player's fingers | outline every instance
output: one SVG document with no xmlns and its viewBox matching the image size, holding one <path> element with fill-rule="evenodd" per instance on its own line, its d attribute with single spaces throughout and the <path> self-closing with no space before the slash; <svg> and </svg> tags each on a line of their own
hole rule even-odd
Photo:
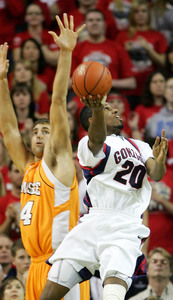
<svg viewBox="0 0 173 300">
<path fill-rule="evenodd" d="M 157 136 L 155 140 L 155 142 L 153 146 L 153 148 L 156 148 L 158 145 L 160 141 L 160 138 Z"/>
<path fill-rule="evenodd" d="M 58 37 L 55 32 L 51 31 L 47 32 L 51 35 L 52 35 L 53 38 L 56 43 L 58 41 Z"/>
<path fill-rule="evenodd" d="M 58 15 L 56 15 L 56 18 L 58 25 L 60 29 L 60 31 L 64 29 L 63 23 L 61 21 Z"/>
<path fill-rule="evenodd" d="M 72 30 L 73 32 L 74 28 L 74 20 L 72 15 L 70 15 L 70 30 Z"/>
<path fill-rule="evenodd" d="M 9 60 L 6 60 L 6 71 L 8 71 L 9 67 Z"/>
<path fill-rule="evenodd" d="M 164 137 L 165 139 L 165 130 L 163 128 L 161 137 Z"/>
<path fill-rule="evenodd" d="M 0 46 L 2 46 L 1 49 L 1 57 L 4 61 L 6 59 L 7 55 L 8 48 L 8 44 L 6 42 L 2 45 Z"/>
<path fill-rule="evenodd" d="M 81 32 L 82 30 L 83 32 L 83 30 L 86 26 L 86 24 L 83 24 L 76 32 L 78 36 Z"/>
<path fill-rule="evenodd" d="M 70 28 L 69 27 L 69 23 L 68 20 L 67 15 L 65 12 L 63 15 L 64 24 L 66 29 Z"/>
</svg>

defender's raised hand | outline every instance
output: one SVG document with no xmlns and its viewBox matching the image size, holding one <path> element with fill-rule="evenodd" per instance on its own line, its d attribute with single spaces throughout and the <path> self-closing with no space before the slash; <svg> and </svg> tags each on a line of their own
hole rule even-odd
<svg viewBox="0 0 173 300">
<path fill-rule="evenodd" d="M 74 29 L 74 25 L 73 16 L 70 16 L 70 21 L 68 21 L 68 18 L 66 13 L 64 13 L 63 16 L 64 26 L 59 17 L 60 16 L 56 16 L 56 18 L 60 31 L 60 35 L 58 36 L 55 32 L 49 31 L 49 32 L 52 36 L 55 42 L 60 48 L 64 50 L 68 50 L 73 51 L 73 50 L 76 45 L 77 39 L 80 33 L 85 27 L 86 26 L 85 24 L 80 27 L 75 33 Z"/>
<path fill-rule="evenodd" d="M 9 61 L 7 59 L 8 45 L 6 42 L 0 46 L 0 79 L 2 79 L 7 78 L 7 74 L 9 66 Z"/>
<path fill-rule="evenodd" d="M 161 141 L 159 137 L 156 137 L 155 144 L 154 142 L 153 149 L 153 154 L 155 158 L 156 161 L 161 164 L 164 164 L 166 160 L 168 148 L 168 141 L 166 137 L 165 139 L 165 131 L 164 129 L 162 130 Z"/>
</svg>

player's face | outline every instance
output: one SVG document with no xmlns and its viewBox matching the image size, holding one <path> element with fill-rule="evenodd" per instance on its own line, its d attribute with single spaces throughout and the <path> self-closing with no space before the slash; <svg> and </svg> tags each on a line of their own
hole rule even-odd
<svg viewBox="0 0 173 300">
<path fill-rule="evenodd" d="M 38 124 L 33 128 L 32 135 L 31 144 L 31 148 L 33 153 L 36 157 L 41 158 L 43 155 L 44 148 L 46 143 L 50 136 L 50 125 L 48 124 Z"/>
<path fill-rule="evenodd" d="M 89 35 L 94 36 L 99 36 L 104 35 L 105 31 L 105 22 L 103 18 L 102 14 L 101 14 L 97 12 L 89 12 L 87 16 L 85 21 L 87 30 L 88 30 Z"/>
<path fill-rule="evenodd" d="M 147 267 L 147 272 L 148 276 L 153 278 L 156 277 L 169 278 L 171 275 L 170 265 L 168 259 L 164 257 L 161 253 L 154 253 L 151 257 L 149 261 L 148 268 Z"/>
<path fill-rule="evenodd" d="M 16 253 L 13 263 L 16 267 L 18 273 L 22 275 L 29 269 L 30 263 L 30 257 L 27 253 L 25 249 L 21 248 L 16 251 Z"/>
<path fill-rule="evenodd" d="M 3 299 L 9 300 L 12 299 L 20 300 L 24 300 L 24 289 L 22 285 L 19 281 L 14 279 L 15 280 L 10 281 L 6 286 L 4 291 L 4 295 Z"/>
<path fill-rule="evenodd" d="M 106 103 L 105 103 L 104 107 L 105 115 L 105 119 L 107 127 L 108 134 L 120 134 L 120 133 L 123 128 L 123 120 L 119 117 L 117 109 L 112 107 L 110 104 Z"/>
</svg>

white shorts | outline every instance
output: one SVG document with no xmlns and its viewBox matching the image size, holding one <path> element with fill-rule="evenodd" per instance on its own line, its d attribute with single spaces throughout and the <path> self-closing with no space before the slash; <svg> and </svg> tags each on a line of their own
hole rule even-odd
<svg viewBox="0 0 173 300">
<path fill-rule="evenodd" d="M 85 281 L 85 274 L 89 272 L 93 275 L 98 269 L 103 283 L 108 276 L 116 276 L 128 281 L 123 278 L 131 278 L 134 272 L 137 258 L 142 254 L 141 249 L 141 242 L 143 238 L 147 238 L 149 236 L 150 230 L 142 224 L 142 220 L 123 213 L 118 213 L 111 209 L 99 209 L 91 208 L 90 213 L 81 218 L 81 222 L 69 232 L 61 244 L 55 252 L 48 260 L 51 264 L 60 259 L 67 259 L 68 261 Z M 122 274 L 126 275 L 123 277 L 120 275 Z"/>
</svg>

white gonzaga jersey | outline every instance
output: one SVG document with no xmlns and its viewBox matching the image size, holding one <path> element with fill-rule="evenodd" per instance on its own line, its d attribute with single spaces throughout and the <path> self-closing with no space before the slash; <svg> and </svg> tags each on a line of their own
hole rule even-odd
<svg viewBox="0 0 173 300">
<path fill-rule="evenodd" d="M 149 157 L 153 157 L 152 149 L 150 147 L 147 143 L 137 140 L 122 137 L 122 136 L 111 135 L 106 138 L 103 148 L 95 157 L 88 147 L 88 136 L 86 136 L 79 142 L 78 151 L 78 157 L 79 163 L 83 170 L 84 175 L 87 181 L 87 190 L 84 202 L 88 207 L 94 207 L 108 209 L 114 209 L 118 212 L 129 214 L 136 217 L 141 217 L 146 208 L 148 207 L 151 195 L 151 188 L 147 178 L 147 173 L 145 163 Z"/>
</svg>

